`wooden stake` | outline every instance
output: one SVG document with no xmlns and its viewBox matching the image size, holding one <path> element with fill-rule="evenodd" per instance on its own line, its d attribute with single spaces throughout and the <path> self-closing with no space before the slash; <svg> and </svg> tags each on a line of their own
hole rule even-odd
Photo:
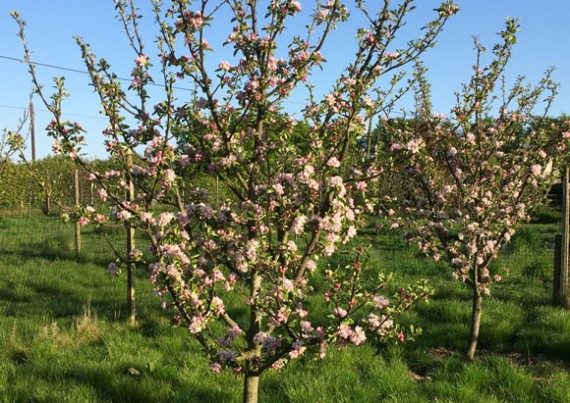
<svg viewBox="0 0 570 403">
<path fill-rule="evenodd" d="M 76 209 L 79 209 L 80 205 L 79 177 L 79 171 L 77 165 L 74 169 L 74 196 Z M 78 219 L 75 222 L 75 250 L 76 256 L 79 256 L 81 252 L 81 227 Z"/>
<path fill-rule="evenodd" d="M 133 326 L 136 322 L 135 294 L 134 281 L 135 264 L 132 260 L 133 252 L 135 248 L 135 230 L 127 220 L 126 226 L 127 234 L 127 289 L 127 309 L 129 317 L 129 323 Z M 128 183 L 128 187 L 126 197 L 127 201 L 132 202 L 135 198 L 134 184 L 129 174 Z M 127 156 L 127 165 L 131 166 L 131 155 L 130 152 Z"/>
<path fill-rule="evenodd" d="M 567 309 L 570 308 L 570 300 L 568 294 L 568 277 L 569 269 L 570 235 L 570 188 L 569 184 L 570 178 L 570 167 L 566 166 L 563 170 L 562 175 L 562 195 L 563 199 L 562 206 L 562 217 L 560 251 L 560 265 L 558 274 L 555 270 L 555 283 L 556 287 L 555 292 L 555 302 Z"/>
</svg>

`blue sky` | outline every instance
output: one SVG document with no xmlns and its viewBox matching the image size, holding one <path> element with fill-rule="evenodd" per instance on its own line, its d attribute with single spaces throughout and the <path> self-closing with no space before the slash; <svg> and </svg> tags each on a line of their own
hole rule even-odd
<svg viewBox="0 0 570 403">
<path fill-rule="evenodd" d="M 537 82 L 548 67 L 555 66 L 554 79 L 562 85 L 550 115 L 570 114 L 570 0 L 549 0 L 541 2 L 526 0 L 456 0 L 462 11 L 449 21 L 436 46 L 423 58 L 429 72 L 435 111 L 447 114 L 454 103 L 454 92 L 459 90 L 462 83 L 469 79 L 474 61 L 473 35 L 477 35 L 482 43 L 490 47 L 498 40 L 496 33 L 502 29 L 507 17 L 520 17 L 522 28 L 507 75 L 511 79 L 524 74 L 530 82 Z M 92 47 L 94 53 L 107 59 L 120 77 L 128 77 L 135 56 L 130 51 L 120 23 L 114 18 L 114 5 L 112 0 L 1 0 L 0 5 L 0 87 L 0 128 L 15 128 L 28 102 L 31 86 L 26 66 L 9 58 L 21 59 L 23 52 L 17 35 L 17 27 L 9 15 L 10 10 L 17 10 L 27 22 L 28 45 L 33 50 L 32 61 L 79 70 L 84 70 L 79 51 L 73 39 L 74 35 L 82 36 Z M 65 75 L 70 96 L 64 104 L 65 118 L 80 122 L 88 131 L 88 152 L 91 157 L 104 157 L 103 137 L 100 132 L 105 128 L 105 120 L 99 113 L 100 108 L 85 75 L 38 66 L 38 76 L 48 89 L 51 85 L 51 77 Z M 353 53 L 353 24 L 340 27 L 323 53 L 329 62 L 324 72 L 313 76 L 313 83 L 324 91 L 328 90 L 344 63 Z M 428 19 L 432 10 L 440 2 L 433 0 L 418 0 L 418 8 L 410 17 L 403 36 L 411 38 Z M 43 129 L 51 118 L 36 97 L 37 156 L 42 157 L 51 152 L 51 139 L 47 138 Z M 152 57 L 155 53 L 152 42 L 155 28 L 150 13 L 142 24 L 147 43 L 147 51 Z M 298 96 L 287 105 L 289 109 L 301 108 L 304 100 Z M 222 50 L 212 56 L 212 63 L 216 64 L 227 57 Z M 226 23 L 211 30 L 214 37 L 221 31 L 226 38 Z M 149 0 L 137 0 L 143 11 L 148 9 Z M 313 8 L 313 2 L 300 1 L 306 11 Z M 303 25 L 292 23 L 290 27 L 293 32 Z M 178 97 L 183 97 L 188 93 L 180 92 Z M 369 0 L 370 7 L 377 0 Z M 408 109 L 412 104 L 404 104 Z"/>
</svg>

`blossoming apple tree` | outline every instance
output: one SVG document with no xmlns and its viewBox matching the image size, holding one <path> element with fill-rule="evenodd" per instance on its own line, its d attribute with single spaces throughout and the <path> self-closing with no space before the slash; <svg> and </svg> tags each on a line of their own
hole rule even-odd
<svg viewBox="0 0 570 403">
<path fill-rule="evenodd" d="M 97 60 L 84 40 L 77 40 L 109 124 L 105 134 L 108 153 L 122 168 L 105 172 L 92 172 L 92 179 L 100 185 L 99 197 L 115 204 L 115 218 L 148 233 L 155 262 L 150 265 L 151 279 L 176 320 L 196 337 L 211 360 L 211 369 L 217 372 L 228 367 L 244 375 L 244 401 L 256 401 L 260 374 L 311 351 L 324 357 L 329 346 L 361 345 L 369 337 L 404 340 L 406 333 L 393 319 L 427 295 L 426 285 L 406 286 L 392 296 L 386 295 L 384 278 L 373 285 L 361 283 L 366 248 L 354 249 L 352 262 L 345 267 L 327 266 L 321 257 L 330 256 L 354 237 L 373 205 L 367 200 L 367 187 L 382 171 L 375 163 L 360 169 L 359 158 L 352 153 L 357 140 L 365 134 L 365 118 L 383 106 L 387 93 L 377 86 L 379 77 L 394 73 L 431 47 L 446 21 L 458 10 L 451 1 L 442 3 L 417 37 L 398 48 L 391 44 L 414 6 L 414 0 L 404 0 L 392 8 L 387 0 L 371 11 L 357 0 L 351 10 L 366 22 L 357 32 L 357 45 L 352 61 L 336 81 L 331 81 L 332 89 L 320 99 L 310 82 L 313 69 L 326 69 L 323 50 L 334 29 L 349 20 L 349 8 L 340 0 L 316 1 L 308 19 L 307 32 L 287 40 L 286 26 L 303 15 L 299 1 L 279 0 L 268 2 L 230 0 L 221 2 L 174 0 L 166 7 L 159 1 L 152 2 L 160 32 L 157 38 L 158 57 L 147 54 L 139 31 L 140 17 L 131 1 L 114 1 L 135 55 L 131 86 L 124 88 L 104 59 Z M 48 128 L 56 151 L 66 154 L 81 164 L 84 135 L 79 125 L 62 120 L 63 79 L 58 79 L 51 98 L 45 96 L 30 67 L 36 87 L 55 118 Z M 297 120 L 284 110 L 284 104 L 298 86 L 306 86 L 310 97 L 300 120 L 309 127 L 305 136 L 293 136 Z M 233 50 L 234 58 L 215 61 L 208 35 L 225 27 L 216 21 L 229 13 L 232 25 L 224 44 Z M 202 175 L 217 177 L 231 192 L 231 196 L 218 201 L 203 188 L 188 188 L 183 179 Z M 103 223 L 109 216 L 88 206 L 84 211 L 83 222 Z M 175 93 L 179 83 L 192 83 L 197 93 L 187 100 Z M 150 96 L 149 85 L 160 82 L 166 95 L 159 103 Z M 139 122 L 134 126 L 127 123 L 127 117 Z M 134 251 L 128 259 L 136 259 L 140 252 Z"/>
<path fill-rule="evenodd" d="M 457 96 L 457 103 L 450 117 L 431 115 L 428 96 L 419 93 L 418 115 L 415 119 L 393 125 L 386 121 L 386 129 L 392 140 L 390 151 L 394 170 L 407 177 L 413 183 L 408 192 L 386 199 L 384 212 L 391 222 L 392 227 L 401 228 L 426 253 L 449 264 L 455 278 L 464 281 L 472 290 L 472 313 L 470 339 L 467 354 L 472 359 L 476 351 L 481 318 L 483 297 L 490 294 L 490 284 L 501 279 L 500 273 L 491 271 L 490 265 L 504 244 L 508 243 L 518 226 L 529 218 L 529 213 L 541 204 L 557 176 L 553 170 L 567 146 L 568 132 L 561 127 L 552 127 L 545 114 L 556 92 L 556 84 L 552 82 L 550 69 L 536 86 L 527 85 L 519 77 L 510 89 L 500 85 L 504 70 L 510 58 L 518 27 L 516 20 L 508 20 L 505 31 L 501 32 L 502 42 L 493 48 L 493 60 L 485 67 L 482 61 L 486 49 L 476 41 L 477 60 L 471 80 Z M 543 100 L 545 108 L 535 113 Z M 424 90 L 430 87 L 419 85 Z"/>
</svg>

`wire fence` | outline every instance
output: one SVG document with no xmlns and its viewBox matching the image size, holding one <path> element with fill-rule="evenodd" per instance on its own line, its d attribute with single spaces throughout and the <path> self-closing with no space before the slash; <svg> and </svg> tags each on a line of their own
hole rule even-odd
<svg viewBox="0 0 570 403">
<path fill-rule="evenodd" d="M 15 298 L 21 301 L 29 288 L 39 289 L 49 292 L 44 297 L 62 301 L 61 309 L 75 310 L 80 315 L 86 303 L 100 315 L 114 319 L 125 317 L 127 304 L 126 277 L 124 273 L 116 277 L 109 274 L 107 268 L 109 264 L 117 259 L 117 252 L 124 255 L 126 248 L 126 228 L 122 225 L 111 225 L 100 227 L 82 227 L 81 232 L 81 251 L 77 254 L 75 240 L 75 225 L 55 215 L 47 216 L 36 210 L 10 211 L 0 210 L 0 273 L 4 273 L 0 283 L 7 287 L 23 290 L 20 296 L 15 293 L 0 293 L 0 302 L 8 303 Z M 146 265 L 137 268 L 135 279 L 136 307 L 140 315 L 159 309 L 161 301 L 153 292 Z M 82 283 L 77 289 L 89 290 L 84 295 L 80 295 L 80 291 L 75 292 L 68 283 L 73 281 Z M 140 233 L 137 238 L 137 244 L 142 250 L 146 250 L 146 241 Z M 75 300 L 75 308 L 70 307 L 67 302 L 70 298 Z M 74 296 L 66 295 L 66 290 L 71 292 Z"/>
<path fill-rule="evenodd" d="M 78 274 L 69 271 L 81 271 L 81 280 L 86 288 L 94 291 L 88 295 L 77 295 L 75 300 L 90 301 L 99 314 L 112 318 L 123 317 L 127 314 L 126 273 L 116 278 L 108 274 L 107 266 L 118 258 L 116 252 L 126 255 L 126 228 L 120 224 L 98 227 L 88 226 L 81 229 L 81 251 L 77 255 L 75 241 L 75 225 L 71 222 L 66 222 L 55 210 L 53 215 L 42 214 L 42 210 L 38 205 L 19 209 L 0 209 L 0 274 L 14 280 L 0 279 L 0 303 L 21 297 L 1 290 L 2 287 L 25 288 L 42 280 L 47 284 L 56 279 L 71 277 Z M 136 309 L 139 315 L 160 310 L 161 300 L 154 294 L 146 265 L 142 265 L 137 268 L 135 277 Z M 536 214 L 536 222 L 559 223 L 562 200 L 562 192 L 555 186 L 549 194 L 547 205 Z M 136 239 L 137 247 L 146 252 L 148 241 L 139 233 Z M 553 253 L 553 240 L 549 239 L 546 245 L 547 253 Z M 49 265 L 49 272 L 40 269 L 42 265 Z M 529 251 L 528 261 L 537 252 Z M 67 295 L 56 295 L 52 297 L 66 299 Z M 9 267 L 12 272 L 6 272 L 2 266 Z M 75 311 L 81 314 L 82 307 L 78 306 Z M 147 256 L 147 262 L 151 260 L 151 256 Z"/>
</svg>

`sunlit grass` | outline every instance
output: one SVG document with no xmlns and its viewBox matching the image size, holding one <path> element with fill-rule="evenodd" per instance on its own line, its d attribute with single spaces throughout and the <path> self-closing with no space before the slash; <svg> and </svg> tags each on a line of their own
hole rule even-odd
<svg viewBox="0 0 570 403">
<path fill-rule="evenodd" d="M 208 362 L 186 329 L 173 327 L 159 308 L 160 301 L 153 295 L 145 269 L 138 270 L 136 285 L 138 324 L 130 327 L 125 320 L 125 279 L 108 277 L 105 265 L 114 258 L 108 242 L 120 250 L 124 244 L 124 229 L 120 226 L 104 229 L 84 229 L 82 255 L 75 257 L 72 225 L 63 223 L 59 217 L 30 216 L 0 216 L 0 401 L 171 402 L 241 402 L 242 379 L 228 372 L 216 376 L 208 370 Z M 510 274 L 493 288 L 493 296 L 485 300 L 479 354 L 473 363 L 463 358 L 469 330 L 470 292 L 462 283 L 453 281 L 445 265 L 433 262 L 393 235 L 376 235 L 374 230 L 368 231 L 357 243 L 372 243 L 368 277 L 371 282 L 379 271 L 394 273 L 394 284 L 403 284 L 427 277 L 436 291 L 430 301 L 405 316 L 404 322 L 422 326 L 423 332 L 414 343 L 389 347 L 377 345 L 331 352 L 325 361 L 302 358 L 280 372 L 265 373 L 261 386 L 261 401 L 288 402 L 353 402 L 384 401 L 403 402 L 438 401 L 477 402 L 534 401 L 570 402 L 570 380 L 567 370 L 570 359 L 570 313 L 551 306 L 552 240 L 557 224 L 533 224 L 524 228 L 498 258 L 494 268 L 510 267 Z"/>
</svg>

